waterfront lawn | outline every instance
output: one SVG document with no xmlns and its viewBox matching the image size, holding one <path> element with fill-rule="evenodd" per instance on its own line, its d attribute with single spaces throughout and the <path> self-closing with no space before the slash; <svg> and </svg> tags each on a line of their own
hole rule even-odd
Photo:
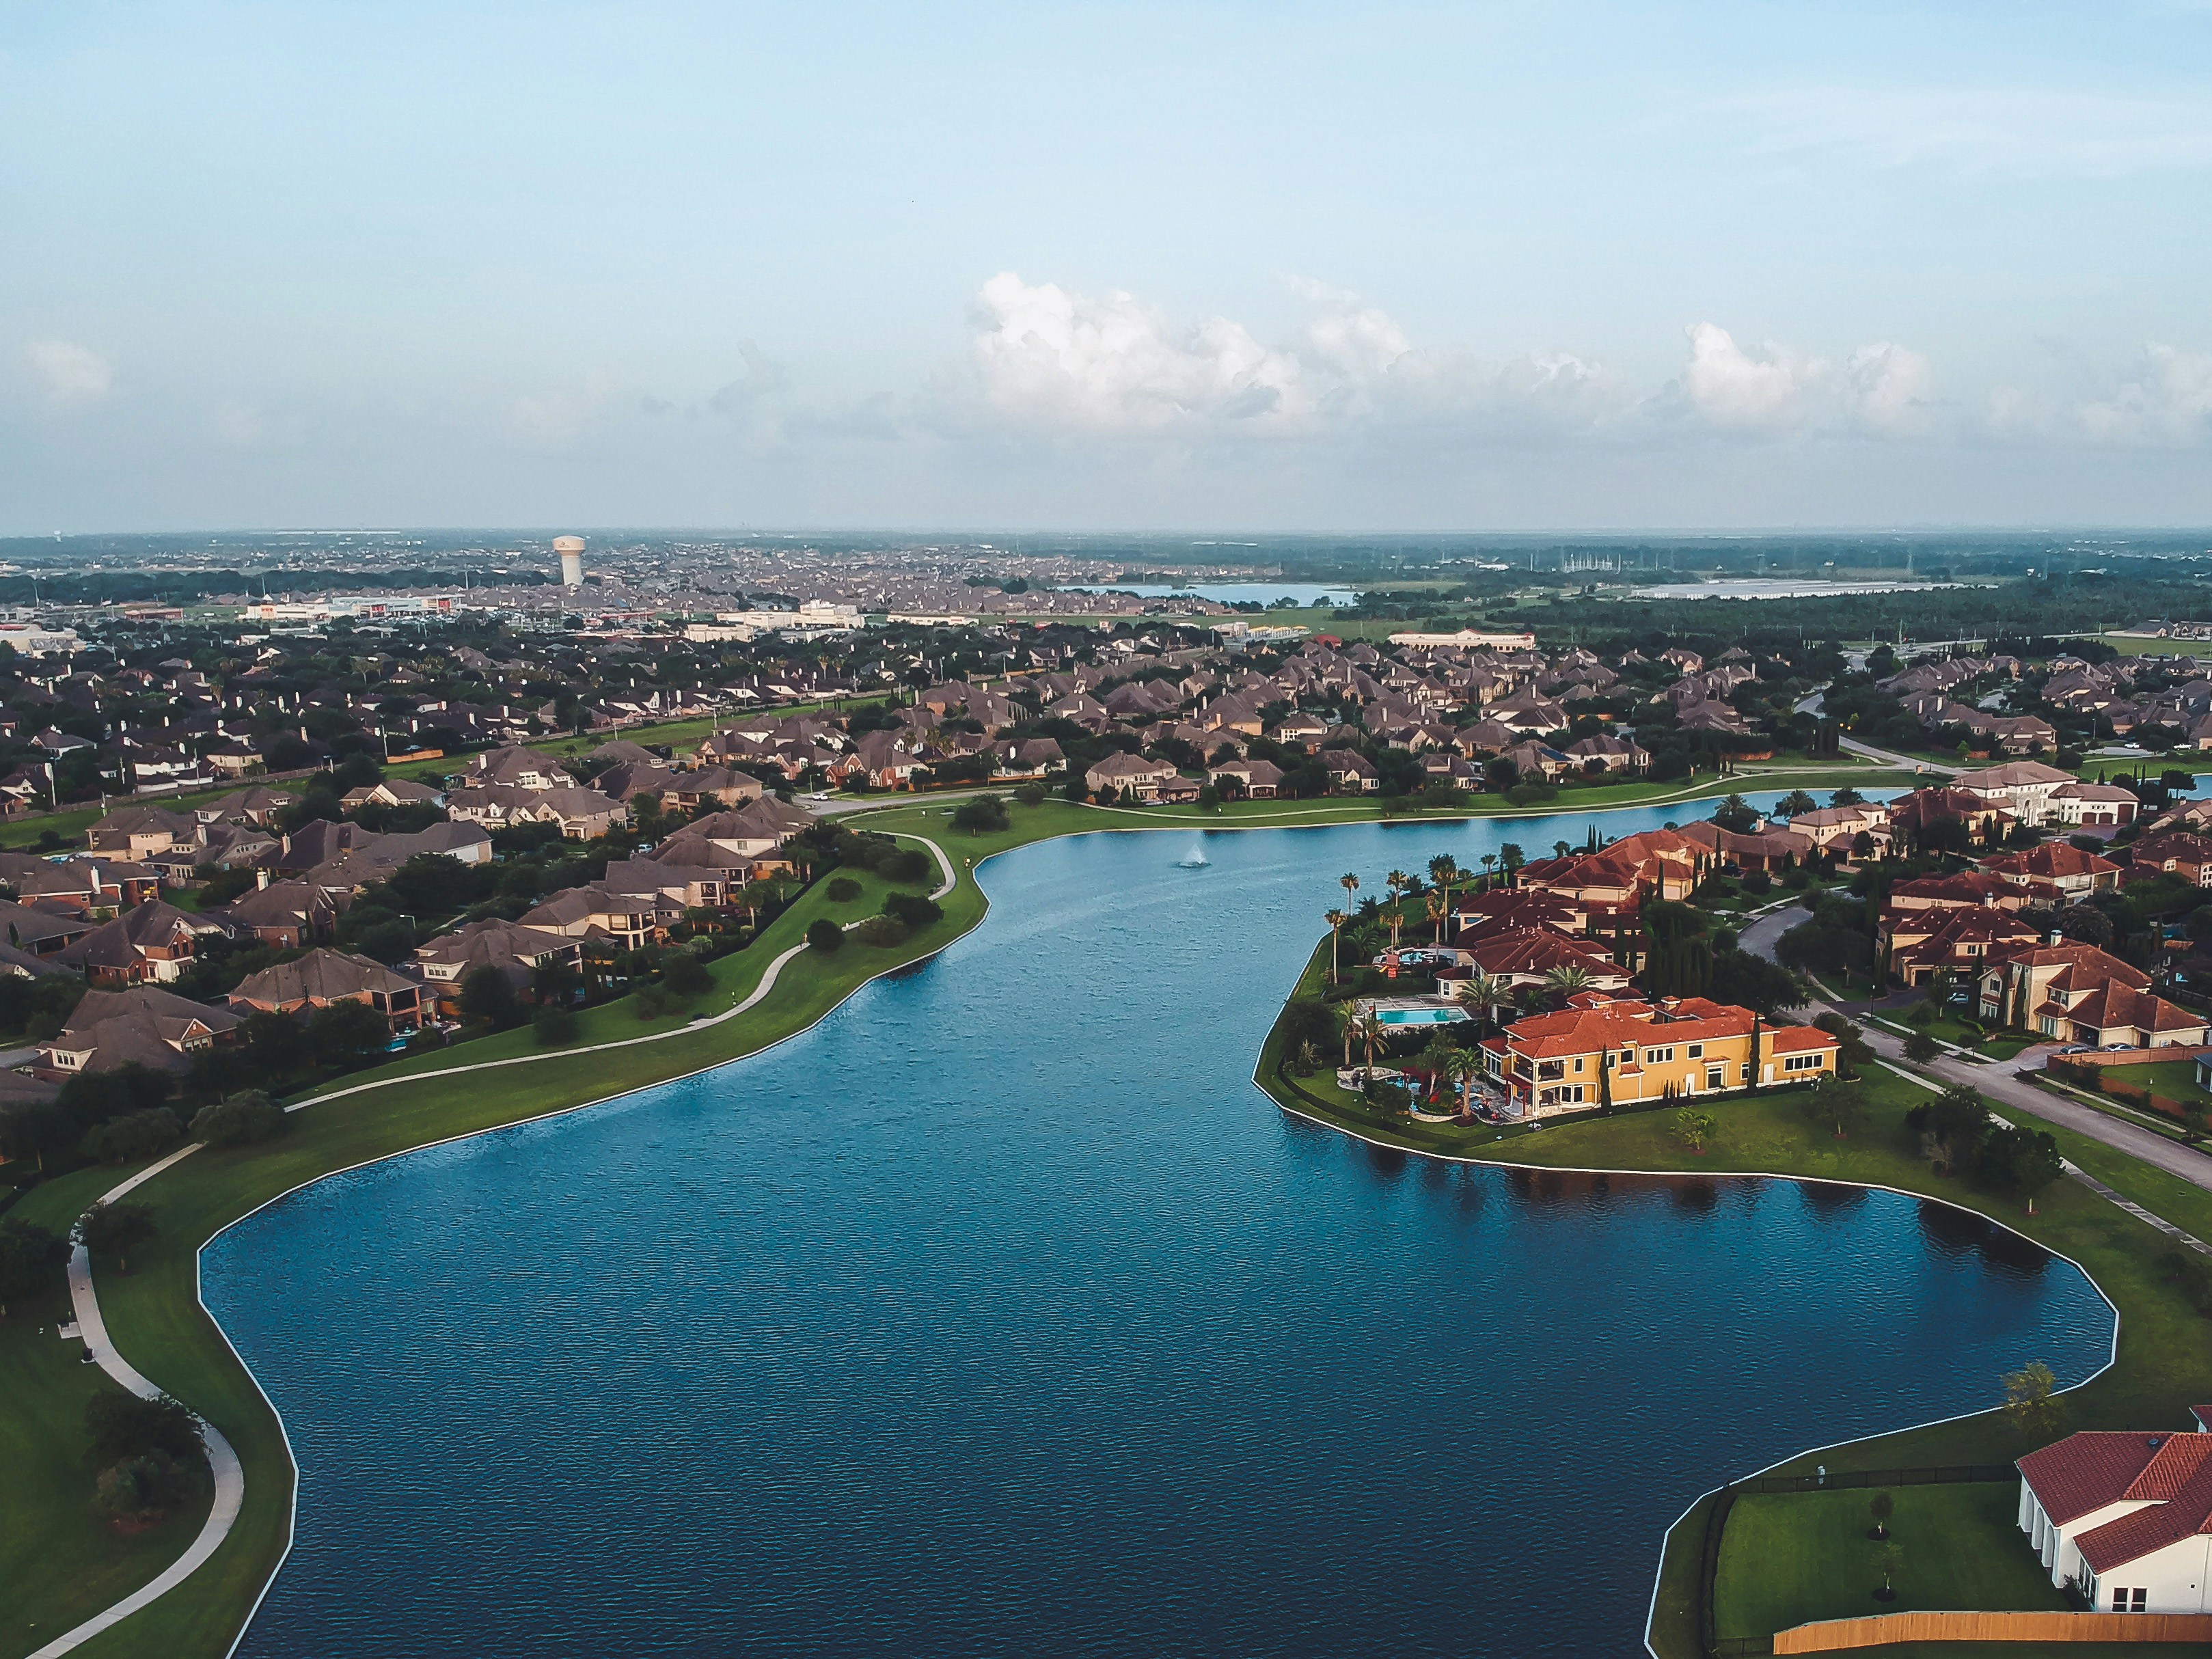
<svg viewBox="0 0 2212 1659">
<path fill-rule="evenodd" d="M 1903 1557 L 1893 1602 L 1878 1601 L 1872 1594 L 1882 1582 L 1874 1560 L 1881 1546 L 1869 1539 L 1870 1490 L 1848 1490 L 1797 1494 L 1754 1493 L 1737 1499 L 1723 1536 L 1716 1581 L 1716 1633 L 1719 1638 L 1756 1637 L 1817 1620 L 1919 1610 L 2064 1610 L 2068 1603 L 2041 1569 L 2015 1524 L 2019 1485 L 2008 1482 L 1895 1487 L 1889 1532 Z"/>
<path fill-rule="evenodd" d="M 1929 1091 L 1884 1068 L 1866 1083 L 1867 1111 L 1848 1139 L 1838 1141 L 1788 1092 L 1699 1103 L 1717 1121 L 1703 1154 L 1692 1154 L 1672 1133 L 1672 1113 L 1661 1110 L 1583 1119 L 1531 1133 L 1385 1122 L 1373 1113 L 1297 1099 L 1279 1091 L 1273 1069 L 1281 1045 L 1272 1032 L 1258 1080 L 1288 1107 L 1382 1143 L 1465 1158 L 1556 1170 L 1562 1181 L 1582 1170 L 1775 1174 L 1889 1187 L 1984 1212 L 2081 1265 L 2120 1313 L 2116 1363 L 2098 1377 L 2063 1395 L 2063 1429 L 2181 1428 L 2212 1364 L 2212 1322 L 2190 1304 L 2162 1266 L 2172 1241 L 2075 1182 L 2061 1181 L 2039 1197 L 2033 1218 L 2019 1200 L 1933 1174 L 1904 1117 Z M 1972 1417 L 1809 1451 L 1779 1466 L 1779 1473 L 1810 1473 L 1817 1462 L 1841 1469 L 2008 1462 L 2033 1447 L 1994 1408 Z M 2066 1157 L 2117 1191 L 2201 1237 L 2212 1238 L 2212 1194 L 2056 1125 L 2043 1123 Z M 1703 1510 L 1669 1534 L 1655 1606 L 1653 1643 L 1661 1659 L 1693 1659 L 1698 1652 L 1695 1580 Z M 1311 992 L 1327 957 L 1325 939 L 1310 963 L 1300 990 Z M 1751 1471 L 1715 1469 L 1715 1478 Z"/>
<path fill-rule="evenodd" d="M 867 979 L 942 948 L 981 918 L 984 900 L 969 875 L 942 902 L 945 916 L 891 950 L 848 944 L 832 956 L 805 951 L 783 969 L 773 993 L 754 1009 L 719 1026 L 684 1031 L 681 1018 L 638 1022 L 626 1000 L 592 1012 L 613 1036 L 672 1030 L 665 1040 L 589 1054 L 536 1048 L 530 1031 L 510 1033 L 343 1079 L 341 1087 L 405 1068 L 410 1082 L 299 1109 L 284 1137 L 256 1147 L 198 1151 L 132 1195 L 154 1209 L 161 1237 L 132 1255 L 132 1273 L 100 1273 L 100 1296 L 112 1340 L 139 1370 L 217 1425 L 240 1454 L 247 1480 L 245 1509 L 225 1544 L 184 1585 L 79 1650 L 84 1659 L 161 1659 L 223 1653 L 285 1547 L 294 1474 L 276 1420 L 197 1298 L 197 1253 L 202 1242 L 259 1204 L 315 1177 L 416 1146 L 601 1100 L 744 1055 L 815 1023 Z M 0 1537 L 23 1541 L 8 1582 L 21 1589 L 15 1625 L 55 1633 L 149 1577 L 179 1551 L 107 1536 L 81 1537 L 59 1522 L 65 1494 L 0 1480 Z M 829 908 L 818 882 L 745 951 L 716 963 L 717 991 L 701 1008 L 728 1006 Z M 59 1230 L 129 1171 L 93 1168 L 40 1184 L 12 1212 Z M 82 1447 L 81 1400 L 37 1401 L 6 1392 L 1 1421 L 37 1422 L 66 1459 Z M 411 1073 L 505 1057 L 499 1045 L 546 1060 L 484 1072 L 414 1078 Z M 18 1659 L 40 1644 L 0 1638 L 0 1659 Z M 945 842 L 959 866 L 962 836 Z"/>
<path fill-rule="evenodd" d="M 9 1318 L 0 1323 L 0 1398 L 9 1404 L 0 1420 L 0 1652 L 29 1652 L 127 1594 L 180 1554 L 204 1522 L 210 1504 L 201 1500 L 151 1529 L 130 1537 L 117 1534 L 93 1509 L 94 1469 L 86 1452 L 82 1412 L 94 1394 L 120 1392 L 97 1367 L 80 1363 L 81 1344 L 59 1339 L 55 1329 L 67 1316 L 68 1297 L 58 1290 L 46 1297 L 11 1306 Z"/>
</svg>

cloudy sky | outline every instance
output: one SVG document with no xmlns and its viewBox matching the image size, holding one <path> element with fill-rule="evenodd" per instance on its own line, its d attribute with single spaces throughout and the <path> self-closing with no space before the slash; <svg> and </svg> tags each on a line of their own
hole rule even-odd
<svg viewBox="0 0 2212 1659">
<path fill-rule="evenodd" d="M 935 5 L 97 3 L 0 16 L 0 532 L 362 525 L 1431 529 L 2212 522 L 2212 0 L 1970 4 Z"/>
</svg>

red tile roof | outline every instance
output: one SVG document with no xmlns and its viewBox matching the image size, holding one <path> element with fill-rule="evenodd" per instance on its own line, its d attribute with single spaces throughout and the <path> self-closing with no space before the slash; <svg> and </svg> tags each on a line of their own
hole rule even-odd
<svg viewBox="0 0 2212 1659">
<path fill-rule="evenodd" d="M 2062 1525 L 2121 1499 L 2160 1450 L 2173 1439 L 2193 1437 L 2123 1431 L 2080 1431 L 2016 1461 L 2018 1468 L 2052 1523 Z"/>
</svg>

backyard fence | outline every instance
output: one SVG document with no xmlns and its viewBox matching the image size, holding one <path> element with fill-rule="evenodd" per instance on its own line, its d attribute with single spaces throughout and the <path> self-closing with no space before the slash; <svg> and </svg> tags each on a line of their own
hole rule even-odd
<svg viewBox="0 0 2212 1659">
<path fill-rule="evenodd" d="M 2080 1063 L 2054 1056 L 2045 1061 L 2045 1070 L 2084 1091 L 2139 1106 L 2185 1124 L 2188 1122 L 2191 1109 L 2180 1101 L 2156 1093 L 2145 1085 L 2112 1076 L 2104 1065 Z"/>
<path fill-rule="evenodd" d="M 2045 1612 L 1980 1612 L 1958 1611 L 1891 1613 L 1808 1624 L 1776 1633 L 1770 1650 L 1778 1655 L 1824 1652 L 1918 1642 L 2157 1643 L 2196 1644 L 2212 1641 L 2212 1615 Z"/>
</svg>

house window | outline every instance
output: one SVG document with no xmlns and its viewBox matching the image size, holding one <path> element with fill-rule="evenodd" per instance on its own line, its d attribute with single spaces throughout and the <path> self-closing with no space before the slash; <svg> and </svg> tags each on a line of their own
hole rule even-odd
<svg viewBox="0 0 2212 1659">
<path fill-rule="evenodd" d="M 1675 1056 L 1672 1047 L 1647 1048 L 1644 1053 L 1644 1061 L 1646 1065 L 1671 1063 Z"/>
<path fill-rule="evenodd" d="M 1705 1086 L 1710 1090 L 1720 1090 L 1725 1087 L 1725 1067 L 1715 1065 L 1707 1066 L 1705 1075 Z"/>
<path fill-rule="evenodd" d="M 1784 1062 L 1784 1073 L 1796 1073 L 1822 1069 L 1825 1062 L 1825 1055 L 1819 1054 L 1786 1057 Z"/>
<path fill-rule="evenodd" d="M 1701 1059 L 1703 1055 L 1703 1044 L 1692 1044 L 1687 1046 L 1687 1059 L 1696 1060 Z"/>
</svg>

